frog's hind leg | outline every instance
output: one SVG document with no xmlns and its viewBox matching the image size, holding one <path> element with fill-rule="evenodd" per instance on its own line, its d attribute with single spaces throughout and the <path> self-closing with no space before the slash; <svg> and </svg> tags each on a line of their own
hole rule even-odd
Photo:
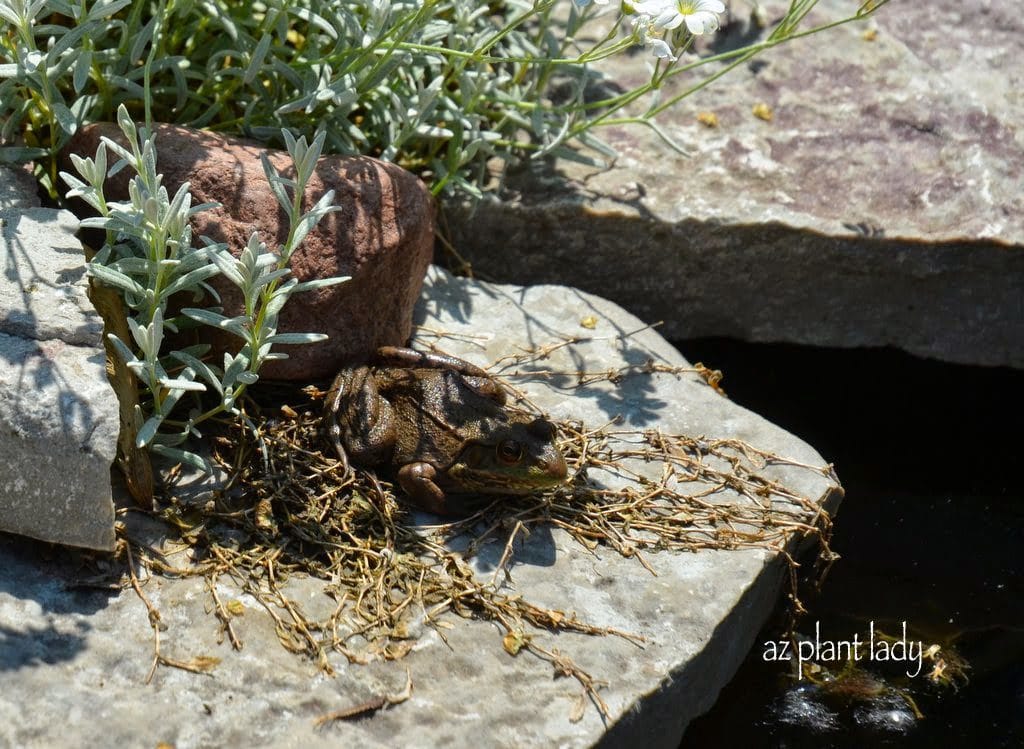
<svg viewBox="0 0 1024 749">
<path fill-rule="evenodd" d="M 432 352 L 422 352 L 409 348 L 388 346 L 379 348 L 376 356 L 383 363 L 405 367 L 437 369 L 454 372 L 462 376 L 462 382 L 481 396 L 488 398 L 503 406 L 507 400 L 507 393 L 504 387 L 485 370 L 469 362 L 448 354 Z"/>
<path fill-rule="evenodd" d="M 415 367 L 451 370 L 466 375 L 476 377 L 489 377 L 488 373 L 480 367 L 457 357 L 447 354 L 435 352 L 423 352 L 405 347 L 384 346 L 377 350 L 377 358 L 385 363 L 408 367 Z"/>
<path fill-rule="evenodd" d="M 322 424 L 322 428 L 328 440 L 334 448 L 343 468 L 344 474 L 349 474 L 351 470 L 347 452 L 342 444 L 343 438 L 343 431 L 338 417 L 341 410 L 341 405 L 347 384 L 347 377 L 351 377 L 351 371 L 341 372 L 333 382 L 332 387 L 327 396 Z"/>
<path fill-rule="evenodd" d="M 346 471 L 350 471 L 350 462 L 366 466 L 376 465 L 384 461 L 392 450 L 396 439 L 392 407 L 386 399 L 379 394 L 376 381 L 370 368 L 364 366 L 342 371 L 335 380 L 328 394 L 324 419 L 327 435 Z"/>
</svg>

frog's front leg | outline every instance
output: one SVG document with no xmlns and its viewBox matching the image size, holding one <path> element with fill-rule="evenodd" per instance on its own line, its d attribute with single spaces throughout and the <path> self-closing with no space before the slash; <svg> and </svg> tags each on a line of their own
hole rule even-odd
<svg viewBox="0 0 1024 749">
<path fill-rule="evenodd" d="M 427 511 L 442 515 L 450 514 L 446 504 L 445 494 L 435 481 L 437 474 L 436 469 L 428 463 L 422 462 L 405 464 L 397 473 L 398 481 L 403 490 L 421 507 Z"/>
</svg>

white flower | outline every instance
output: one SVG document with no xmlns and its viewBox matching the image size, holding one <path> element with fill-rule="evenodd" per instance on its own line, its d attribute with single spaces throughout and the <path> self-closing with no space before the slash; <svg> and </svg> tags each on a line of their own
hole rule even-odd
<svg viewBox="0 0 1024 749">
<path fill-rule="evenodd" d="M 28 53 L 23 61 L 23 65 L 27 73 L 33 73 L 44 63 L 44 57 L 41 51 L 35 50 Z"/>
<path fill-rule="evenodd" d="M 719 27 L 718 14 L 725 12 L 725 7 L 721 0 L 642 0 L 633 4 L 636 13 L 646 15 L 653 19 L 653 24 L 655 28 L 675 29 L 685 22 L 690 33 L 696 35 L 713 32 Z"/>
<path fill-rule="evenodd" d="M 637 14 L 632 17 L 631 24 L 633 33 L 639 42 L 649 47 L 653 55 L 661 59 L 666 59 L 670 61 L 675 61 L 679 58 L 674 55 L 671 46 L 659 36 L 654 35 L 653 20 L 650 16 Z"/>
<path fill-rule="evenodd" d="M 652 53 L 657 57 L 661 59 L 667 59 L 670 61 L 675 61 L 679 58 L 672 53 L 672 49 L 664 40 L 656 38 L 649 38 L 647 44 L 651 49 Z"/>
</svg>

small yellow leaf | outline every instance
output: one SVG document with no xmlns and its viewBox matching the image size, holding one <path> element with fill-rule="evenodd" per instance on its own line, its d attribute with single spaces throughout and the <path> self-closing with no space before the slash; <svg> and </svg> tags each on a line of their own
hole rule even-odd
<svg viewBox="0 0 1024 749">
<path fill-rule="evenodd" d="M 212 656 L 198 656 L 186 661 L 182 661 L 166 657 L 161 655 L 158 662 L 166 666 L 177 668 L 194 673 L 209 673 L 221 662 L 220 658 Z"/>
<path fill-rule="evenodd" d="M 588 315 L 580 320 L 580 325 L 585 328 L 591 330 L 595 329 L 597 325 L 598 321 L 597 317 L 592 315 Z"/>
<path fill-rule="evenodd" d="M 767 103 L 761 102 L 753 107 L 752 112 L 755 116 L 764 121 L 768 122 L 772 121 L 774 114 L 772 108 Z"/>
<path fill-rule="evenodd" d="M 706 111 L 698 113 L 697 118 L 698 122 L 709 128 L 717 128 L 719 125 L 719 121 L 716 114 L 710 111 Z"/>
<path fill-rule="evenodd" d="M 221 661 L 220 657 L 210 656 L 198 656 L 185 663 L 194 667 L 197 671 L 208 672 L 213 670 Z"/>
<path fill-rule="evenodd" d="M 411 652 L 416 643 L 410 639 L 405 641 L 393 642 L 384 648 L 383 655 L 388 660 L 398 660 L 403 658 Z"/>
<path fill-rule="evenodd" d="M 255 516 L 254 520 L 257 528 L 264 531 L 277 532 L 277 525 L 273 513 L 271 502 L 267 499 L 261 499 L 257 504 L 255 511 Z"/>
<path fill-rule="evenodd" d="M 521 632 L 508 632 L 503 639 L 503 647 L 509 654 L 515 656 L 527 644 L 528 640 L 527 636 Z"/>
<path fill-rule="evenodd" d="M 245 612 L 245 605 L 239 600 L 235 599 L 228 602 L 226 607 L 230 614 L 234 616 L 242 616 Z"/>
</svg>

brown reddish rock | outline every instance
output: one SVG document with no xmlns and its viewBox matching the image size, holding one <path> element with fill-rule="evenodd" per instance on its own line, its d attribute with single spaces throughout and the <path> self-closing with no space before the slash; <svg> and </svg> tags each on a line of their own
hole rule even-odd
<svg viewBox="0 0 1024 749">
<path fill-rule="evenodd" d="M 302 381 L 330 378 L 344 361 L 362 358 L 382 345 L 403 345 L 411 335 L 412 315 L 432 253 L 434 233 L 434 202 L 422 181 L 399 166 L 367 157 L 328 156 L 321 158 L 304 195 L 304 210 L 308 210 L 329 188 L 335 190 L 335 204 L 342 209 L 325 217 L 290 259 L 293 276 L 302 281 L 339 275 L 352 277 L 348 283 L 293 296 L 280 315 L 278 332 L 324 332 L 331 338 L 319 344 L 280 347 L 290 358 L 266 363 L 261 372 L 264 377 Z M 159 171 L 170 194 L 188 180 L 194 203 L 217 202 L 220 207 L 197 214 L 192 220 L 194 235 L 226 243 L 237 256 L 255 229 L 270 248 L 282 244 L 287 237 L 287 218 L 271 192 L 260 161 L 261 146 L 252 142 L 160 123 L 155 128 Z M 75 173 L 66 154 L 93 155 L 102 135 L 124 144 L 122 133 L 114 123 L 99 123 L 81 128 L 64 150 L 64 170 Z M 234 336 L 201 325 L 200 337 L 213 345 L 212 362 L 221 362 L 224 350 L 237 351 L 241 341 Z M 239 314 L 242 294 L 219 276 L 212 283 L 222 297 L 226 315 Z M 106 182 L 107 198 L 126 200 L 129 172 L 126 168 Z M 295 176 L 288 152 L 268 150 L 270 161 L 280 174 Z"/>
</svg>

